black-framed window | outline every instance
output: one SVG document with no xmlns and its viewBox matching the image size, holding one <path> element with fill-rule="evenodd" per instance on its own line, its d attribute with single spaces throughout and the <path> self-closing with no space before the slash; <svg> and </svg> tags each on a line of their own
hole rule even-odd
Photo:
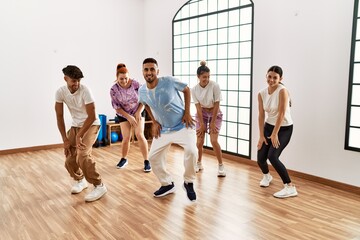
<svg viewBox="0 0 360 240">
<path fill-rule="evenodd" d="M 224 152 L 250 158 L 251 148 L 252 75 L 253 19 L 253 2 L 249 0 L 191 0 L 182 6 L 173 19 L 173 75 L 183 81 L 188 83 L 191 88 L 198 83 L 196 72 L 201 60 L 206 60 L 207 65 L 210 69 L 210 79 L 216 81 L 220 86 L 222 93 L 222 100 L 220 106 L 223 116 L 223 122 L 219 137 L 219 142 Z M 204 147 L 211 147 L 209 136 L 206 136 Z M 192 102 L 191 107 L 192 115 L 196 112 L 195 106 Z"/>
<path fill-rule="evenodd" d="M 350 67 L 349 80 L 348 97 L 347 112 L 346 131 L 345 142 L 345 149 L 349 150 L 360 151 L 360 17 L 359 0 L 355 0 L 354 10 L 353 25 L 352 43 L 351 52 Z"/>
</svg>

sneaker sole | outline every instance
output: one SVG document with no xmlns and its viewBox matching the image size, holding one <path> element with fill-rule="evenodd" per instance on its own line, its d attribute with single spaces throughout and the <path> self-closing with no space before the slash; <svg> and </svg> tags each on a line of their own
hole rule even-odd
<svg viewBox="0 0 360 240">
<path fill-rule="evenodd" d="M 170 194 L 174 193 L 176 189 L 175 188 L 174 186 L 173 188 L 162 194 L 158 195 L 155 195 L 154 193 L 154 197 L 158 198 L 163 197 Z"/>
<path fill-rule="evenodd" d="M 184 185 L 182 187 L 183 189 L 186 193 L 187 195 L 187 191 Z M 188 196 L 187 197 L 191 202 L 195 202 L 196 200 L 197 199 L 193 200 L 189 199 Z"/>
<path fill-rule="evenodd" d="M 280 196 L 272 195 L 276 198 L 284 198 L 295 197 L 299 194 L 298 193 L 294 193 L 289 195 L 284 196 Z"/>
<path fill-rule="evenodd" d="M 84 190 L 88 188 L 88 186 L 84 187 L 81 191 L 71 191 L 71 194 L 76 194 L 80 193 Z"/>
<path fill-rule="evenodd" d="M 128 166 L 128 162 L 127 162 L 122 166 L 121 167 L 117 165 L 117 169 L 121 169 L 125 167 L 127 164 Z"/>
<path fill-rule="evenodd" d="M 221 177 L 226 177 L 226 173 L 222 173 L 224 174 L 219 174 L 216 176 Z"/>
<path fill-rule="evenodd" d="M 107 193 L 107 188 L 106 191 L 102 194 L 96 198 L 90 199 L 86 199 L 85 197 L 85 202 L 92 202 L 98 200 L 102 197 Z"/>
<path fill-rule="evenodd" d="M 144 172 L 148 173 L 149 171 L 150 173 L 152 169 L 146 169 L 148 170 L 144 169 Z"/>
</svg>

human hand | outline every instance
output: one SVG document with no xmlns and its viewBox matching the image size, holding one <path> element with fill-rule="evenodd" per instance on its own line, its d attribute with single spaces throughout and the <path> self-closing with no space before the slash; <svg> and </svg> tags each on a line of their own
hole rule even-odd
<svg viewBox="0 0 360 240">
<path fill-rule="evenodd" d="M 257 146 L 257 150 L 260 150 L 263 144 L 268 145 L 266 138 L 263 136 L 262 135 L 259 139 Z"/>
<path fill-rule="evenodd" d="M 129 115 L 129 117 L 127 119 L 131 126 L 135 128 L 137 125 L 137 121 L 134 116 Z"/>
<path fill-rule="evenodd" d="M 271 140 L 272 144 L 273 147 L 277 149 L 278 147 L 279 149 L 280 143 L 278 137 L 278 135 L 277 134 L 273 134 L 269 137 L 266 137 Z"/>
<path fill-rule="evenodd" d="M 71 147 L 70 141 L 67 139 L 65 140 L 64 141 L 64 153 L 66 157 L 71 156 L 72 156 L 71 150 L 70 146 Z"/>
<path fill-rule="evenodd" d="M 82 141 L 82 137 L 78 136 L 76 136 L 76 148 L 80 150 L 84 150 L 86 147 L 86 146 Z"/>
<path fill-rule="evenodd" d="M 194 127 L 195 125 L 195 121 L 190 114 L 187 114 L 185 113 L 182 119 L 182 123 L 185 123 L 186 127 L 187 128 Z"/>
<path fill-rule="evenodd" d="M 156 121 L 154 121 L 152 125 L 152 136 L 157 139 L 157 138 L 161 136 L 161 130 L 162 128 L 160 124 Z"/>
</svg>

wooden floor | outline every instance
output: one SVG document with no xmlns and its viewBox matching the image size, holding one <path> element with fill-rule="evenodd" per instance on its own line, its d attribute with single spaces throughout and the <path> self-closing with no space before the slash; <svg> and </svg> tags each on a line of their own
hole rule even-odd
<svg viewBox="0 0 360 240">
<path fill-rule="evenodd" d="M 172 173 L 177 190 L 174 194 L 161 198 L 154 198 L 152 193 L 160 187 L 158 181 L 153 173 L 143 173 L 142 168 L 143 161 L 137 146 L 133 143 L 128 164 L 125 169 L 116 169 L 120 151 L 120 146 L 105 147 L 94 149 L 93 154 L 97 160 L 97 166 L 108 189 L 108 193 L 98 201 L 90 203 L 84 203 L 84 195 L 91 191 L 92 187 L 77 195 L 70 195 L 70 189 L 73 183 L 64 167 L 63 149 L 57 149 L 5 155 L 0 156 L 0 239 L 8 240 L 17 239 L 146 239 L 214 239 L 231 240 L 235 239 L 246 240 L 279 239 L 290 240 L 309 239 L 320 240 L 324 239 L 339 240 L 360 239 L 360 196 L 306 180 L 293 177 L 293 181 L 296 185 L 300 196 L 290 199 L 276 199 L 271 195 L 283 187 L 279 177 L 273 172 L 274 182 L 267 188 L 259 188 L 259 182 L 261 175 L 257 167 L 225 159 L 227 177 L 218 179 L 216 159 L 210 155 L 204 155 L 204 171 L 197 174 L 197 180 L 195 184 L 198 200 L 194 203 L 190 202 L 182 188 L 183 160 L 183 152 L 180 147 L 173 146 L 168 155 L 168 169 Z"/>
</svg>

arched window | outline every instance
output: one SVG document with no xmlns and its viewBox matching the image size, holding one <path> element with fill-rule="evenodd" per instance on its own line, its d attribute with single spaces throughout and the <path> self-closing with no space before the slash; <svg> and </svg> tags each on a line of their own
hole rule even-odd
<svg viewBox="0 0 360 240">
<path fill-rule="evenodd" d="M 360 151 L 360 17 L 359 0 L 355 0 L 354 14 L 353 27 L 352 46 L 351 51 L 349 82 L 348 96 L 347 113 L 346 133 L 345 142 L 345 149 L 357 151 Z"/>
<path fill-rule="evenodd" d="M 222 93 L 222 100 L 219 105 L 223 113 L 223 122 L 221 131 L 219 135 L 219 142 L 224 152 L 250 158 L 251 146 L 250 142 L 251 138 L 252 68 L 253 24 L 253 2 L 249 0 L 191 0 L 182 6 L 173 19 L 173 75 L 183 81 L 189 83 L 189 88 L 194 86 L 198 83 L 196 72 L 201 60 L 206 60 L 207 64 L 211 71 L 210 79 L 219 83 Z M 206 135 L 205 147 L 211 147 L 209 136 Z M 195 105 L 191 104 L 192 115 L 196 113 Z"/>
</svg>

